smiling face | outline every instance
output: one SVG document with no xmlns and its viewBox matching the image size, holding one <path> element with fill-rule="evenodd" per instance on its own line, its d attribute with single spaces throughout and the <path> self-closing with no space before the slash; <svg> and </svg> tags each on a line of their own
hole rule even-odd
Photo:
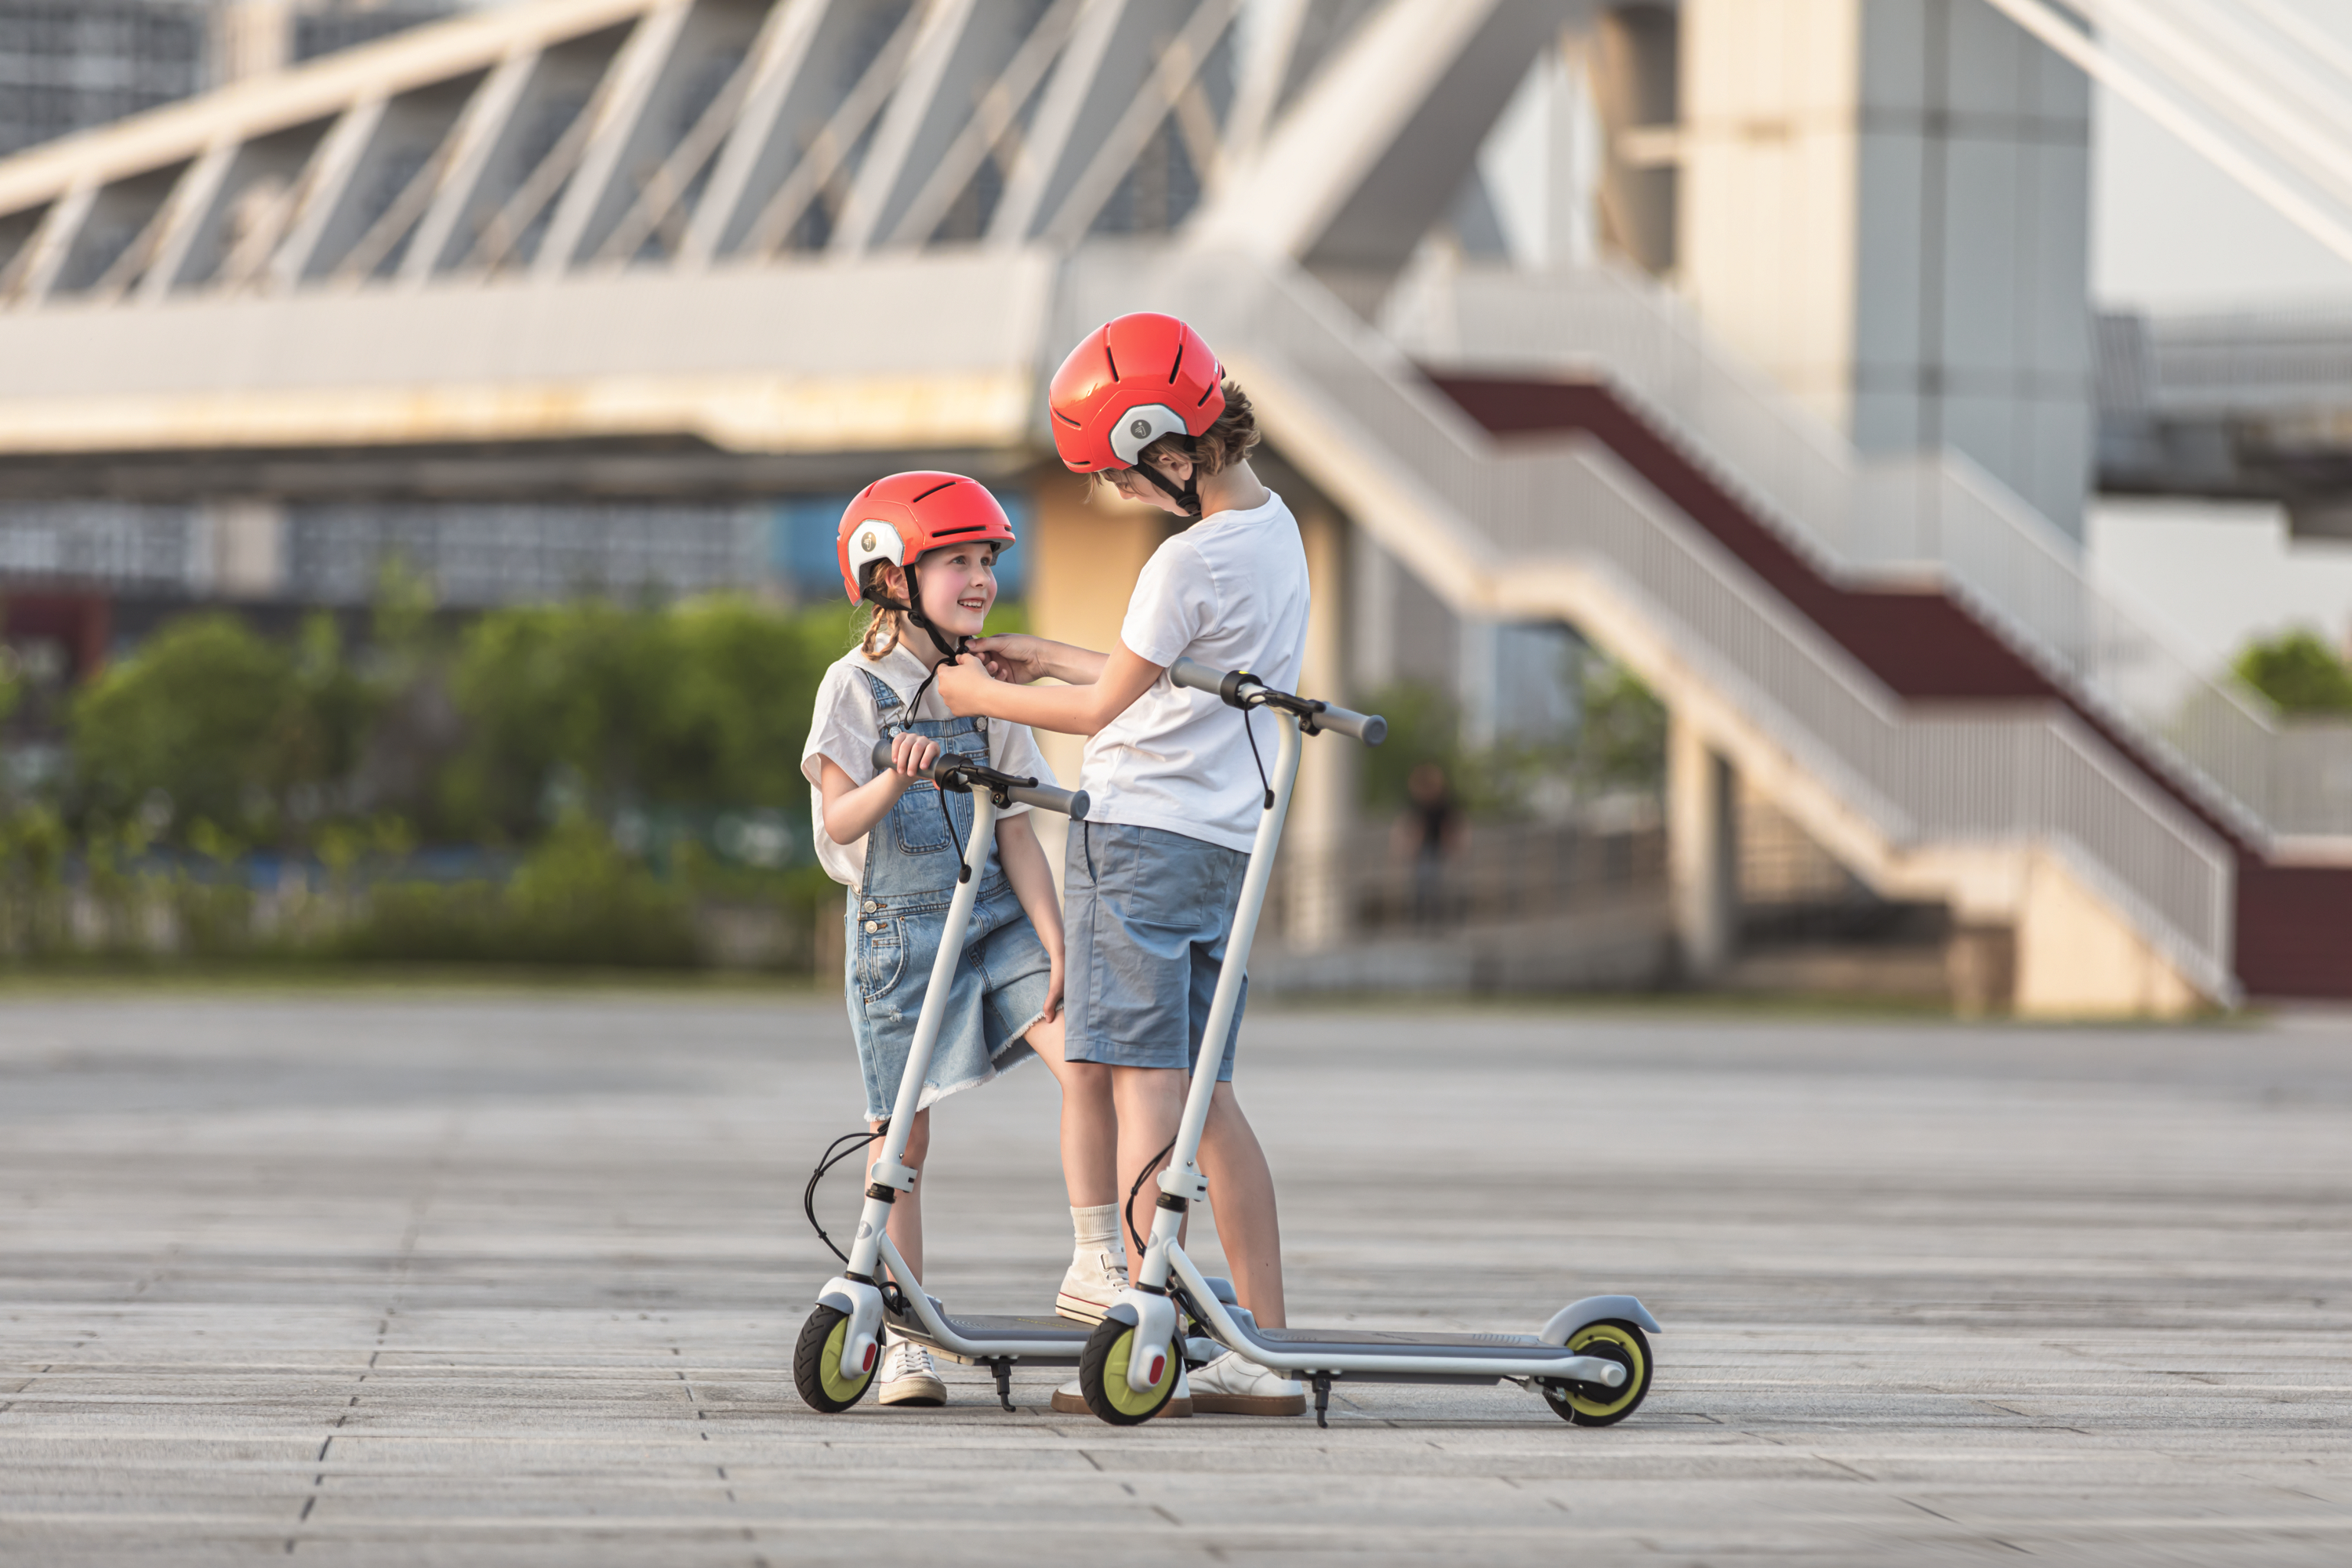
<svg viewBox="0 0 2352 1568">
<path fill-rule="evenodd" d="M 924 614 L 937 627 L 950 636 L 980 637 L 997 593 L 993 564 L 999 547 L 994 541 L 946 546 L 923 554 L 917 563 Z"/>
</svg>

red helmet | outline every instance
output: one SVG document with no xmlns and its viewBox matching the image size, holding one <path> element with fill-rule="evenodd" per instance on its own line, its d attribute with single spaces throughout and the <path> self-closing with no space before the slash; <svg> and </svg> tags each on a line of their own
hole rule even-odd
<svg viewBox="0 0 2352 1568">
<path fill-rule="evenodd" d="M 927 552 L 949 544 L 994 540 L 1008 547 L 1017 542 L 1004 510 L 987 488 L 966 477 L 938 471 L 909 471 L 878 479 L 855 496 L 844 513 L 837 533 L 837 557 L 850 602 L 863 602 L 860 576 L 869 563 L 879 558 L 909 569 Z"/>
<path fill-rule="evenodd" d="M 1181 321 L 1161 314 L 1136 313 L 1119 317 L 1088 335 L 1066 358 L 1049 383 L 1050 421 L 1057 451 L 1068 468 L 1084 473 L 1135 467 L 1144 447 L 1163 436 L 1181 433 L 1194 437 L 1205 432 L 1224 409 L 1222 367 L 1199 334 Z"/>
</svg>

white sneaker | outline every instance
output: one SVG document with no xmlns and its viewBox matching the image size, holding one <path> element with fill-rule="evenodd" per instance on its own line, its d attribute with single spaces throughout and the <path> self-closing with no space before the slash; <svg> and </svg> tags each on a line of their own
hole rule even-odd
<svg viewBox="0 0 2352 1568">
<path fill-rule="evenodd" d="M 946 1391 L 927 1348 L 893 1335 L 887 1347 L 879 1377 L 878 1403 L 887 1405 L 941 1406 L 946 1403 Z"/>
<path fill-rule="evenodd" d="M 1200 1382 L 1191 1389 L 1192 1407 L 1203 1413 L 1296 1417 L 1306 1411 L 1304 1385 L 1229 1351 L 1203 1366 Z"/>
<path fill-rule="evenodd" d="M 1091 1411 L 1085 1399 L 1081 1382 L 1073 1380 L 1056 1389 L 1050 1402 L 1052 1410 L 1064 1415 L 1090 1415 Z M 1155 1418 L 1180 1418 L 1192 1416 L 1195 1407 L 1186 1371 L 1181 1369 L 1175 1392 Z"/>
<path fill-rule="evenodd" d="M 1087 1323 L 1099 1323 L 1129 1283 L 1124 1255 L 1117 1250 L 1102 1250 L 1074 1258 L 1063 1279 L 1056 1299 L 1057 1314 Z"/>
</svg>

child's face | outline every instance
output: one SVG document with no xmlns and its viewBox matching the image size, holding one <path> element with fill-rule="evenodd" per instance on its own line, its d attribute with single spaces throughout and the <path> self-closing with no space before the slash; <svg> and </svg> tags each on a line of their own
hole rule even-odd
<svg viewBox="0 0 2352 1568">
<path fill-rule="evenodd" d="M 985 619 L 998 592 L 992 566 L 998 551 L 993 542 L 940 547 L 921 556 L 918 563 L 924 614 L 935 626 L 952 636 L 982 636 Z"/>
</svg>

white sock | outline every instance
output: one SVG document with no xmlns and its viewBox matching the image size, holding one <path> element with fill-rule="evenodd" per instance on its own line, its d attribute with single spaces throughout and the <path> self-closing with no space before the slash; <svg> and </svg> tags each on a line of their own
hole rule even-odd
<svg viewBox="0 0 2352 1568">
<path fill-rule="evenodd" d="M 1106 1251 L 1123 1260 L 1124 1253 L 1119 1234 L 1119 1206 L 1115 1204 L 1087 1207 L 1070 1208 L 1075 1236 L 1074 1256 L 1083 1260 Z"/>
</svg>

